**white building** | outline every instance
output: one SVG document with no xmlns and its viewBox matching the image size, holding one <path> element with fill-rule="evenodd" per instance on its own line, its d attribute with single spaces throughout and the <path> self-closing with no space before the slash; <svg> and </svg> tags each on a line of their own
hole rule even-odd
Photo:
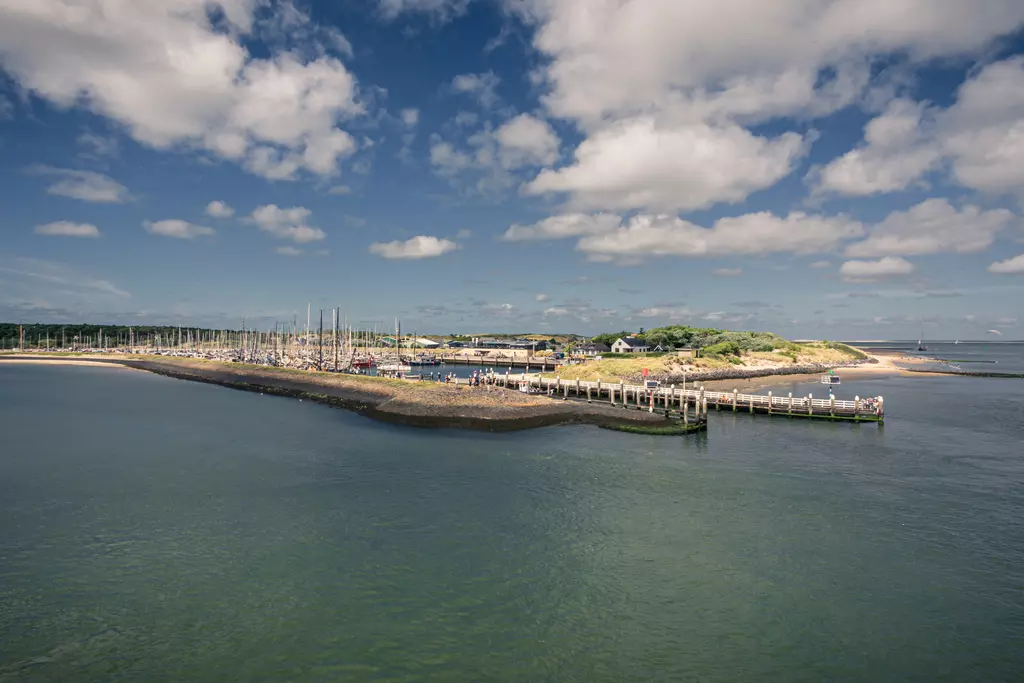
<svg viewBox="0 0 1024 683">
<path fill-rule="evenodd" d="M 612 345 L 612 352 L 619 353 L 645 353 L 649 351 L 649 347 L 644 340 L 634 337 L 618 338 Z"/>
</svg>

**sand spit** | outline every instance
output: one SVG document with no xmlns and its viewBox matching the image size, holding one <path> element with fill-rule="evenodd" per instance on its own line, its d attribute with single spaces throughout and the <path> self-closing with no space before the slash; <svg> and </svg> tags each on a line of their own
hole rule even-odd
<svg viewBox="0 0 1024 683">
<path fill-rule="evenodd" d="M 42 362 L 58 365 L 124 366 L 180 379 L 275 395 L 303 398 L 354 411 L 372 419 L 420 427 L 473 429 L 489 431 L 508 431 L 560 424 L 620 425 L 629 424 L 663 427 L 674 424 L 658 414 L 603 405 L 560 400 L 493 387 L 470 387 L 330 373 L 313 372 L 190 359 L 119 356 L 91 357 L 87 362 L 75 357 L 37 357 L 30 360 L 20 355 L 3 355 L 0 362 Z"/>
</svg>

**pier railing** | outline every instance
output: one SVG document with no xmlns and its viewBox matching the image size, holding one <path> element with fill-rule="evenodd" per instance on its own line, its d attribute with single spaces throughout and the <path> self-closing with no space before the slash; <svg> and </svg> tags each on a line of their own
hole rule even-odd
<svg viewBox="0 0 1024 683">
<path fill-rule="evenodd" d="M 538 374 L 514 373 L 509 370 L 504 373 L 495 373 L 489 381 L 500 386 L 511 387 L 523 384 L 556 397 L 583 399 L 640 408 L 668 409 L 706 402 L 716 410 L 797 417 L 884 421 L 884 405 L 882 397 L 857 397 L 853 400 L 817 399 L 810 395 L 801 398 L 793 395 L 777 396 L 771 393 L 760 395 L 732 392 L 709 391 L 701 387 L 686 389 L 673 385 L 653 387 L 628 384 L 624 382 L 588 381 L 576 379 L 546 378 Z"/>
</svg>

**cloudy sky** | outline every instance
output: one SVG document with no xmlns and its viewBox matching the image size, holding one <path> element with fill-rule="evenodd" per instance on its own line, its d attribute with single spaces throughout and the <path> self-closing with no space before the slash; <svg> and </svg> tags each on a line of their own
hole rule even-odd
<svg viewBox="0 0 1024 683">
<path fill-rule="evenodd" d="M 1024 2 L 1008 0 L 329 0 L 0 0 L 0 319 L 30 321 L 153 322 L 211 326 L 269 325 L 318 308 L 342 307 L 355 322 L 403 320 L 403 327 L 431 333 L 534 330 L 591 332 L 677 323 L 771 330 L 797 337 L 859 338 L 984 337 L 991 327 L 1024 339 Z"/>
</svg>

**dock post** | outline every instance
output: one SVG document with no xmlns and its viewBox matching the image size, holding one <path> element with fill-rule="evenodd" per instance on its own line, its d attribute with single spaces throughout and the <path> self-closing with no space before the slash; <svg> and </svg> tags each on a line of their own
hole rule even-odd
<svg viewBox="0 0 1024 683">
<path fill-rule="evenodd" d="M 809 394 L 807 399 L 808 405 L 808 416 L 813 415 L 813 398 L 812 394 Z"/>
<path fill-rule="evenodd" d="M 599 401 L 602 393 L 601 388 L 601 380 L 599 376 L 597 379 L 597 394 Z"/>
<path fill-rule="evenodd" d="M 707 398 L 703 394 L 703 388 L 702 391 L 702 403 L 703 423 L 706 424 L 708 419 L 708 409 Z"/>
<path fill-rule="evenodd" d="M 877 399 L 878 402 L 877 405 L 876 413 L 878 417 L 880 424 L 884 418 L 884 410 L 883 397 L 879 396 Z"/>
<path fill-rule="evenodd" d="M 587 390 L 587 399 L 588 403 L 592 403 L 591 396 L 591 389 L 588 383 Z"/>
<path fill-rule="evenodd" d="M 738 394 L 738 389 L 734 389 L 734 395 L 732 403 L 732 409 L 734 413 L 737 412 Z"/>
<path fill-rule="evenodd" d="M 769 391 L 768 394 L 768 414 L 771 415 L 772 413 L 772 409 L 773 395 L 771 391 Z"/>
<path fill-rule="evenodd" d="M 609 386 L 610 403 L 612 406 L 616 405 L 615 398 L 615 390 L 614 385 L 610 387 Z M 590 391 L 590 386 L 588 384 L 588 395 Z M 600 400 L 600 393 L 597 398 Z"/>
<path fill-rule="evenodd" d="M 753 395 L 749 395 L 749 410 L 750 414 L 754 414 L 754 399 Z"/>
<path fill-rule="evenodd" d="M 860 404 L 861 404 L 859 396 L 855 396 L 855 421 L 859 421 Z"/>
<path fill-rule="evenodd" d="M 792 416 L 793 408 L 793 396 L 792 392 L 789 392 L 788 399 L 788 410 L 789 416 Z"/>
<path fill-rule="evenodd" d="M 560 393 L 561 389 L 561 384 L 560 375 L 556 375 L 556 393 Z"/>
<path fill-rule="evenodd" d="M 563 387 L 563 400 L 567 400 L 568 399 L 569 389 L 569 385 L 567 382 Z"/>
<path fill-rule="evenodd" d="M 620 380 L 619 394 L 623 402 L 623 406 L 626 407 L 628 402 L 626 399 L 625 384 L 624 380 Z"/>
<path fill-rule="evenodd" d="M 684 427 L 688 427 L 689 423 L 687 405 L 684 403 L 681 407 L 681 411 Z"/>
<path fill-rule="evenodd" d="M 835 417 L 835 396 L 830 393 L 829 405 L 830 413 L 830 417 Z"/>
<path fill-rule="evenodd" d="M 672 384 L 671 387 L 671 401 L 666 404 L 668 405 L 674 405 L 675 403 L 676 388 L 674 384 Z"/>
<path fill-rule="evenodd" d="M 581 395 L 581 383 L 579 377 L 577 377 L 576 380 L 576 395 L 578 399 Z M 588 401 L 589 399 L 589 385 L 588 387 Z"/>
</svg>

